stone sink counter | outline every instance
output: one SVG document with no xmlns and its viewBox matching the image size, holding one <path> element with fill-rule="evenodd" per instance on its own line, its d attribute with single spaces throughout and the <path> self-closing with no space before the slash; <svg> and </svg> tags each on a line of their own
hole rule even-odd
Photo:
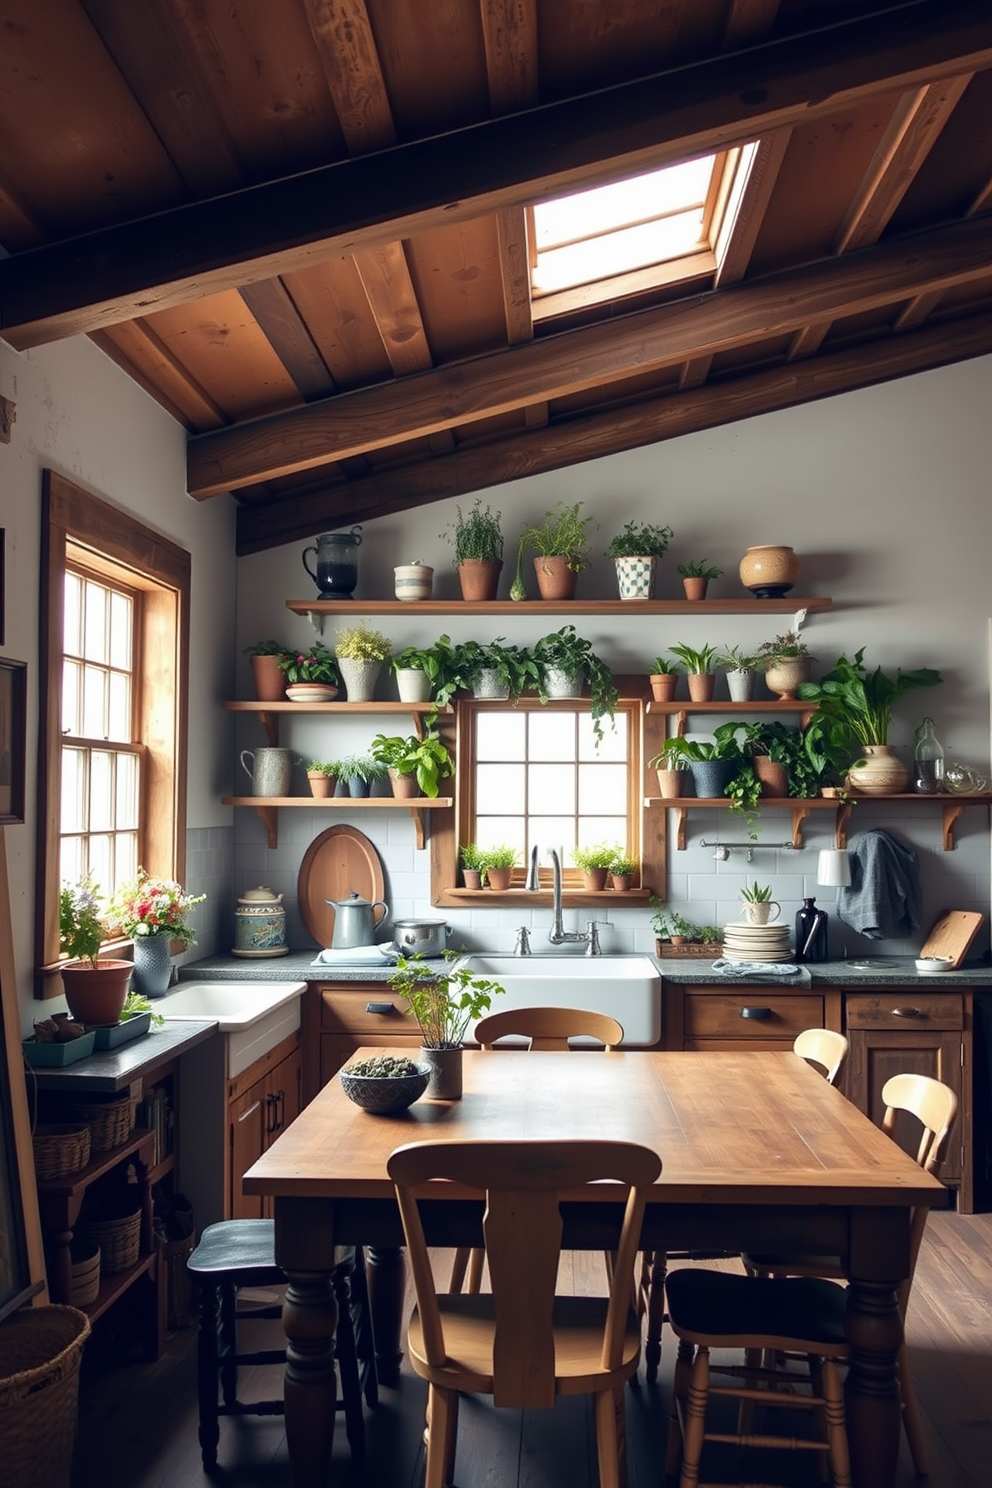
<svg viewBox="0 0 992 1488">
<path fill-rule="evenodd" d="M 765 979 L 768 984 L 782 983 L 787 986 L 812 986 L 819 985 L 869 987 L 917 985 L 938 988 L 946 986 L 992 987 L 992 966 L 982 962 L 966 963 L 956 971 L 922 975 L 916 970 L 914 956 L 885 956 L 823 962 L 802 966 L 797 974 L 790 978 L 770 976 Z M 757 980 L 726 976 L 712 970 L 713 963 L 705 958 L 666 958 L 655 960 L 663 979 L 679 983 L 704 983 L 725 982 L 729 985 Z"/>
<path fill-rule="evenodd" d="M 179 981 L 237 981 L 280 982 L 285 981 L 386 982 L 393 968 L 386 965 L 312 965 L 319 949 L 315 947 L 311 950 L 292 952 L 280 957 L 239 957 L 229 954 L 221 954 L 184 965 L 179 969 Z"/>
</svg>

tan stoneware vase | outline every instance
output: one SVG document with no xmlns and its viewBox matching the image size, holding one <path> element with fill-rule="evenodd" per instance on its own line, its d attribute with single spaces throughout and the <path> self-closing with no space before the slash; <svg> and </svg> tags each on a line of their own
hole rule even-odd
<svg viewBox="0 0 992 1488">
<path fill-rule="evenodd" d="M 552 601 L 568 600 L 575 597 L 578 573 L 570 568 L 567 556 L 536 556 L 533 560 L 537 583 L 541 599 Z"/>
<path fill-rule="evenodd" d="M 495 600 L 497 596 L 499 580 L 503 565 L 503 560 L 463 559 L 458 565 L 458 574 L 463 600 L 467 602 L 482 602 Z"/>
<path fill-rule="evenodd" d="M 800 684 L 809 680 L 811 671 L 811 659 L 807 657 L 779 657 L 771 660 L 765 668 L 765 681 L 769 690 L 774 693 L 782 700 L 795 700 Z"/>
<path fill-rule="evenodd" d="M 763 545 L 748 548 L 739 565 L 739 572 L 742 585 L 751 591 L 755 598 L 776 598 L 785 596 L 798 580 L 800 572 L 800 562 L 793 549 L 783 545 Z"/>
<path fill-rule="evenodd" d="M 849 788 L 863 795 L 891 795 L 905 792 L 910 776 L 910 769 L 896 756 L 893 746 L 879 744 L 864 746 L 864 757 L 849 769 L 847 779 Z"/>
<path fill-rule="evenodd" d="M 61 969 L 63 988 L 69 1010 L 75 1020 L 88 1026 L 116 1026 L 126 999 L 130 979 L 134 969 L 131 960 L 99 959 L 95 968 L 88 962 L 78 962 L 64 965 Z"/>
</svg>

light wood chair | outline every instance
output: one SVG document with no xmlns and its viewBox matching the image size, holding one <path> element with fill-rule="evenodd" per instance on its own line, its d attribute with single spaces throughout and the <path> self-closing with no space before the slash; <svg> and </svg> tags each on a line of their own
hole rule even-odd
<svg viewBox="0 0 992 1488">
<path fill-rule="evenodd" d="M 564 1007 L 532 1007 L 498 1012 L 483 1019 L 476 1025 L 475 1036 L 483 1049 L 491 1049 L 500 1037 L 527 1037 L 531 1051 L 568 1051 L 571 1039 L 586 1037 L 596 1039 L 609 1052 L 622 1042 L 624 1028 L 615 1018 L 598 1012 Z M 455 1253 L 448 1288 L 452 1293 L 464 1290 L 476 1294 L 480 1289 L 486 1252 L 481 1249 L 458 1248 Z"/>
<path fill-rule="evenodd" d="M 649 1383 L 656 1379 L 660 1363 L 662 1331 L 666 1319 L 664 1298 L 668 1261 L 672 1259 L 691 1259 L 699 1261 L 727 1258 L 734 1253 L 711 1251 L 683 1251 L 667 1253 L 657 1251 L 643 1253 L 639 1281 L 640 1310 L 646 1320 L 645 1343 L 645 1372 Z M 841 1073 L 848 1053 L 848 1041 L 842 1034 L 823 1028 L 813 1028 L 802 1031 L 794 1040 L 793 1053 L 819 1067 L 830 1084 L 835 1084 Z M 823 1272 L 810 1272 L 819 1276 Z"/>
<path fill-rule="evenodd" d="M 624 1385 L 637 1369 L 641 1336 L 634 1308 L 634 1264 L 647 1192 L 661 1171 L 661 1160 L 652 1149 L 629 1143 L 604 1141 L 418 1142 L 394 1150 L 386 1164 L 399 1204 L 417 1302 L 408 1330 L 408 1353 L 413 1370 L 428 1382 L 425 1488 L 442 1488 L 453 1479 L 459 1391 L 491 1395 L 496 1406 L 551 1409 L 560 1395 L 593 1394 L 600 1488 L 624 1488 Z M 484 1235 L 492 1285 L 491 1294 L 437 1294 L 417 1201 L 417 1189 L 434 1178 L 485 1192 Z M 555 1296 L 562 1235 L 559 1196 L 608 1178 L 629 1187 L 609 1296 L 596 1298 Z"/>
<path fill-rule="evenodd" d="M 912 1115 L 920 1123 L 921 1131 L 915 1161 L 927 1172 L 939 1177 L 958 1110 L 958 1097 L 948 1085 L 922 1074 L 905 1073 L 892 1076 L 883 1086 L 882 1097 L 886 1107 L 883 1119 L 883 1130 L 893 1137 L 900 1111 Z M 836 1257 L 822 1256 L 803 1257 L 746 1253 L 742 1258 L 750 1275 L 757 1278 L 815 1277 L 842 1279 L 844 1274 Z M 902 1404 L 902 1420 L 917 1476 L 925 1476 L 928 1470 L 921 1426 L 911 1375 L 907 1345 L 903 1338 L 898 1359 L 898 1373 Z M 899 1289 L 899 1308 L 904 1323 L 906 1316 L 915 1268 L 922 1243 L 929 1211 L 928 1206 L 920 1206 L 912 1212 L 910 1236 L 910 1274 Z"/>
</svg>

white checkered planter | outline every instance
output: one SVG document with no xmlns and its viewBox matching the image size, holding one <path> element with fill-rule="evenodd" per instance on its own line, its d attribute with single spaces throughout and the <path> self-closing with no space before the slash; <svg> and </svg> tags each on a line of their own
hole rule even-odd
<svg viewBox="0 0 992 1488">
<path fill-rule="evenodd" d="M 655 556 L 624 556 L 615 559 L 620 599 L 651 599 L 654 577 L 657 560 Z"/>
</svg>

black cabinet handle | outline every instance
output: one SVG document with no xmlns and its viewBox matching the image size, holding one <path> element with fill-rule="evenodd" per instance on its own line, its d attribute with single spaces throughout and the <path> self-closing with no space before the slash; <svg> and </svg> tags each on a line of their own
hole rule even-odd
<svg viewBox="0 0 992 1488">
<path fill-rule="evenodd" d="M 369 1002 L 366 1007 L 366 1013 L 385 1015 L 396 1011 L 395 1004 L 388 1001 L 380 1001 L 378 1002 Z"/>
<path fill-rule="evenodd" d="M 770 1019 L 773 1015 L 773 1010 L 769 1007 L 755 1006 L 743 1006 L 740 1011 L 740 1017 L 744 1019 L 763 1020 Z"/>
</svg>

